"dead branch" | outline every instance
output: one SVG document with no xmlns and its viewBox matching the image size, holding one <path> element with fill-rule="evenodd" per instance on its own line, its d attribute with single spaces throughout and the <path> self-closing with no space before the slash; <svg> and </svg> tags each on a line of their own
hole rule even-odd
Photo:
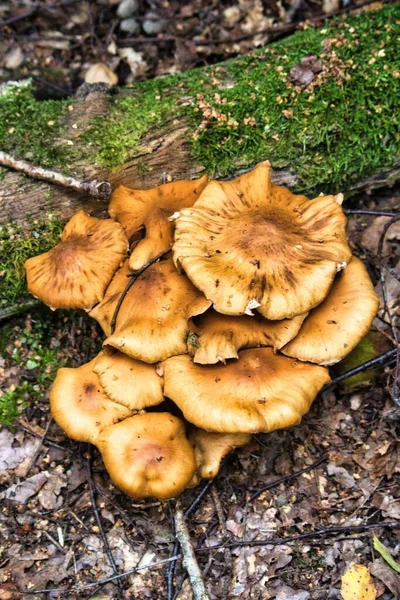
<svg viewBox="0 0 400 600">
<path fill-rule="evenodd" d="M 93 198 L 101 200 L 108 200 L 111 195 L 111 185 L 108 181 L 86 180 L 79 180 L 73 177 L 67 176 L 61 173 L 34 165 L 23 160 L 18 159 L 7 153 L 0 151 L 0 165 L 5 166 L 20 172 L 31 178 L 38 179 L 59 185 L 78 192 L 86 194 Z"/>
<path fill-rule="evenodd" d="M 195 555 L 191 541 L 184 513 L 182 507 L 181 503 L 178 499 L 175 509 L 175 518 L 174 516 L 176 536 L 181 546 L 183 557 L 183 563 L 188 573 L 193 593 L 194 600 L 211 600 L 205 588 L 204 581 L 198 564 Z"/>
</svg>

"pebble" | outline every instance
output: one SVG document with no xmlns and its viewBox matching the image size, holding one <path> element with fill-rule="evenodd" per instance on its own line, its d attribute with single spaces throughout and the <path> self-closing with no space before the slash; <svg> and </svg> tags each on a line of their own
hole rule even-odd
<svg viewBox="0 0 400 600">
<path fill-rule="evenodd" d="M 167 23 L 167 20 L 160 18 L 156 13 L 152 12 L 148 12 L 142 26 L 144 32 L 148 35 L 157 35 L 163 30 Z"/>
<path fill-rule="evenodd" d="M 97 83 L 106 83 L 110 85 L 110 86 L 118 84 L 118 77 L 108 66 L 103 63 L 96 63 L 90 67 L 86 73 L 84 78 L 85 82 L 90 84 Z"/>
<path fill-rule="evenodd" d="M 19 68 L 23 62 L 24 58 L 21 48 L 18 46 L 14 48 L 9 52 L 8 52 L 4 58 L 4 67 L 9 70 L 13 70 Z"/>
<path fill-rule="evenodd" d="M 140 29 L 140 26 L 136 19 L 132 18 L 126 18 L 121 21 L 120 26 L 119 26 L 121 31 L 125 32 L 132 35 L 139 33 Z"/>
<path fill-rule="evenodd" d="M 241 16 L 241 12 L 238 6 L 233 6 L 226 8 L 223 12 L 224 21 L 227 27 L 231 28 L 240 20 Z"/>
<path fill-rule="evenodd" d="M 117 14 L 121 19 L 125 19 L 130 17 L 137 13 L 139 8 L 139 4 L 138 0 L 123 0 L 119 5 L 117 10 Z"/>
</svg>

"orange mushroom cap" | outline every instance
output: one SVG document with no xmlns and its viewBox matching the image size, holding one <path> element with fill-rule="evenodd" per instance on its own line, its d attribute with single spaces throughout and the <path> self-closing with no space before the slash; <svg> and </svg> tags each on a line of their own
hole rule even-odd
<svg viewBox="0 0 400 600">
<path fill-rule="evenodd" d="M 278 321 L 268 321 L 260 315 L 248 316 L 226 316 L 211 309 L 195 319 L 195 324 L 191 329 L 195 337 L 189 335 L 188 342 L 189 353 L 193 356 L 193 362 L 201 364 L 214 364 L 218 362 L 223 362 L 231 358 L 238 358 L 238 350 L 245 348 L 252 348 L 262 346 L 271 346 L 276 351 L 286 344 L 297 335 L 306 315 L 300 315 L 291 319 L 285 319 Z"/>
<path fill-rule="evenodd" d="M 193 447 L 198 467 L 192 483 L 196 485 L 201 478 L 208 479 L 214 479 L 218 474 L 222 460 L 225 456 L 236 448 L 247 445 L 251 441 L 252 436 L 246 433 L 226 434 L 211 432 L 195 427 L 191 427 L 189 431 L 188 437 Z"/>
<path fill-rule="evenodd" d="M 107 336 L 111 334 L 111 323 L 115 310 L 116 306 L 121 295 L 125 289 L 129 281 L 128 276 L 132 274 L 132 272 L 129 267 L 129 259 L 126 259 L 121 268 L 117 270 L 114 276 L 106 290 L 104 297 L 101 302 L 94 307 L 89 313 L 89 316 L 95 319 L 100 325 Z"/>
<path fill-rule="evenodd" d="M 127 234 L 128 238 L 144 225 L 146 232 L 145 238 L 139 242 L 131 254 L 129 264 L 132 271 L 140 270 L 146 264 L 156 257 L 164 253 L 172 247 L 173 239 L 174 225 L 169 219 L 173 214 L 183 208 L 192 206 L 208 182 L 208 176 L 195 180 L 182 180 L 165 184 L 148 190 L 135 190 L 122 185 L 117 188 L 112 196 L 109 208 L 109 214 L 121 223 Z"/>
<path fill-rule="evenodd" d="M 292 426 L 300 422 L 302 416 L 307 413 L 317 393 L 330 379 L 327 368 L 297 361 L 274 353 L 271 348 L 240 350 L 238 360 L 224 365 L 196 365 L 185 355 L 171 357 L 163 363 L 164 373 L 164 394 L 175 402 L 182 411 L 186 420 L 200 428 L 221 433 L 246 433 L 267 432 Z"/>
<path fill-rule="evenodd" d="M 284 354 L 305 361 L 326 365 L 331 365 L 338 362 L 354 349 L 368 331 L 379 307 L 379 299 L 374 289 L 366 268 L 358 258 L 354 257 L 344 271 L 338 274 L 327 297 L 319 306 L 312 310 L 304 322 L 297 336 L 281 349 Z"/>
<path fill-rule="evenodd" d="M 104 429 L 97 440 L 96 444 L 101 453 L 106 468 L 115 485 L 129 495 L 138 498 L 153 496 L 162 499 L 173 498 L 183 491 L 193 476 L 196 469 L 196 463 L 193 450 L 186 436 L 184 423 L 176 417 L 168 413 L 149 413 L 136 415 L 117 424 Z"/>
<path fill-rule="evenodd" d="M 136 360 L 118 351 L 114 351 L 106 353 L 103 351 L 98 355 L 94 361 L 93 371 L 96 373 L 105 392 L 113 401 L 126 407 L 132 411 L 136 411 L 160 404 L 164 400 L 163 393 L 163 382 L 161 377 L 157 374 L 155 366 Z"/>
<path fill-rule="evenodd" d="M 271 168 L 268 161 L 260 164 L 251 172 L 231 181 L 210 182 L 192 208 L 183 209 L 176 222 L 175 242 L 173 248 L 175 264 L 182 267 L 194 284 L 213 302 L 216 311 L 230 315 L 250 314 L 254 307 L 267 319 L 278 320 L 302 314 L 319 304 L 327 294 L 337 271 L 345 266 L 351 260 L 351 252 L 347 244 L 345 232 L 346 217 L 334 196 L 319 197 L 313 200 L 291 194 L 289 190 L 271 183 Z"/>
<path fill-rule="evenodd" d="M 186 341 L 188 332 L 188 319 L 207 310 L 211 304 L 200 291 L 196 289 L 186 276 L 177 272 L 171 258 L 152 265 L 140 275 L 129 291 L 120 309 L 116 323 L 115 333 L 109 336 L 104 343 L 104 347 L 112 346 L 135 359 L 150 363 L 154 363 L 174 355 L 185 353 L 187 349 Z"/>
<path fill-rule="evenodd" d="M 98 377 L 93 371 L 94 359 L 88 363 L 77 368 L 63 368 L 59 369 L 50 393 L 50 406 L 52 415 L 57 424 L 63 429 L 68 436 L 75 440 L 94 443 L 103 428 L 130 416 L 133 412 L 112 401 L 105 393 L 101 386 Z"/>
<path fill-rule="evenodd" d="M 98 302 L 102 300 L 106 289 L 115 271 L 124 259 L 128 249 L 128 242 L 121 226 L 110 219 L 102 220 L 91 217 L 83 211 L 79 211 L 66 225 L 63 232 L 61 242 L 51 250 L 41 255 L 28 259 L 25 263 L 28 289 L 34 296 L 39 298 L 51 308 L 78 308 L 89 310 Z"/>
</svg>

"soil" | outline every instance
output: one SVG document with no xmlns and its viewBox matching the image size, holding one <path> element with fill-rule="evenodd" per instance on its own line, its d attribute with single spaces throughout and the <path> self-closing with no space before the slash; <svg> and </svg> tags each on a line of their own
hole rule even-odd
<svg viewBox="0 0 400 600">
<path fill-rule="evenodd" d="M 185 509 L 198 500 L 188 519 L 191 538 L 211 599 L 278 600 L 312 600 L 341 599 L 341 577 L 353 562 L 368 566 L 380 600 L 400 598 L 400 576 L 373 546 L 376 535 L 397 562 L 400 552 L 400 465 L 397 392 L 393 359 L 323 392 L 301 424 L 289 430 L 255 436 L 252 443 L 227 457 L 213 485 L 185 491 L 181 498 Z M 192 593 L 181 559 L 132 573 L 116 582 L 103 583 L 108 577 L 176 556 L 173 516 L 175 502 L 133 501 L 113 486 L 95 448 L 69 440 L 49 416 L 48 392 L 59 366 L 78 366 L 96 356 L 104 335 L 88 315 L 40 308 L 5 322 L 0 331 L 0 453 L 0 600 L 38 598 L 99 599 L 191 599 Z M 132 73 L 124 60 L 113 61 L 110 44 L 128 48 L 127 35 L 120 31 L 117 2 L 84 3 L 67 1 L 55 5 L 51 2 L 2 4 L 0 49 L 5 56 L 19 46 L 24 57 L 18 68 L 1 70 L 3 80 L 34 75 L 37 98 L 62 97 L 75 92 L 89 63 L 105 61 L 116 71 L 120 84 L 129 82 Z M 261 35 L 234 44 L 204 44 L 213 39 L 235 38 L 263 27 L 278 26 L 289 22 L 322 14 L 323 5 L 304 1 L 296 4 L 240 0 L 237 5 L 227 2 L 140 2 L 135 18 L 140 25 L 133 47 L 141 52 L 148 69 L 138 77 L 150 77 L 215 61 L 267 41 Z M 398 330 L 399 229 L 395 223 L 387 234 L 381 257 L 378 244 L 388 217 L 351 214 L 347 231 L 353 252 L 365 261 L 384 305 L 379 283 L 384 271 L 388 311 L 382 309 L 373 325 L 373 335 L 344 366 L 332 371 L 332 377 L 393 347 Z M 399 188 L 355 196 L 345 204 L 347 210 L 399 211 Z M 143 31 L 143 23 L 149 11 L 165 23 L 157 41 Z M 226 9 L 236 6 L 240 20 L 228 27 Z M 107 539 L 114 566 L 103 540 Z"/>
</svg>

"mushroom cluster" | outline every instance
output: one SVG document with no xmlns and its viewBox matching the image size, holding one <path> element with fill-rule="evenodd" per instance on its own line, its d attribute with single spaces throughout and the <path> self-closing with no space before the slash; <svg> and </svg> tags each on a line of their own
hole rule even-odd
<svg viewBox="0 0 400 600">
<path fill-rule="evenodd" d="M 60 368 L 50 394 L 51 411 L 56 422 L 71 438 L 96 445 L 115 485 L 133 497 L 171 498 L 203 479 L 216 477 L 223 457 L 234 448 L 250 443 L 251 435 L 297 425 L 323 386 L 330 381 L 327 367 L 339 361 L 355 347 L 369 329 L 378 307 L 378 299 L 362 261 L 352 256 L 345 235 L 346 218 L 341 207 L 342 196 L 321 196 L 311 200 L 272 183 L 270 163 L 263 162 L 250 172 L 230 181 L 177 181 L 144 191 L 120 186 L 113 194 L 109 208 L 110 220 L 94 219 L 81 211 L 66 225 L 61 241 L 53 250 L 25 262 L 29 291 L 53 308 L 84 308 L 101 325 L 106 337 L 100 355 L 79 368 Z"/>
</svg>

